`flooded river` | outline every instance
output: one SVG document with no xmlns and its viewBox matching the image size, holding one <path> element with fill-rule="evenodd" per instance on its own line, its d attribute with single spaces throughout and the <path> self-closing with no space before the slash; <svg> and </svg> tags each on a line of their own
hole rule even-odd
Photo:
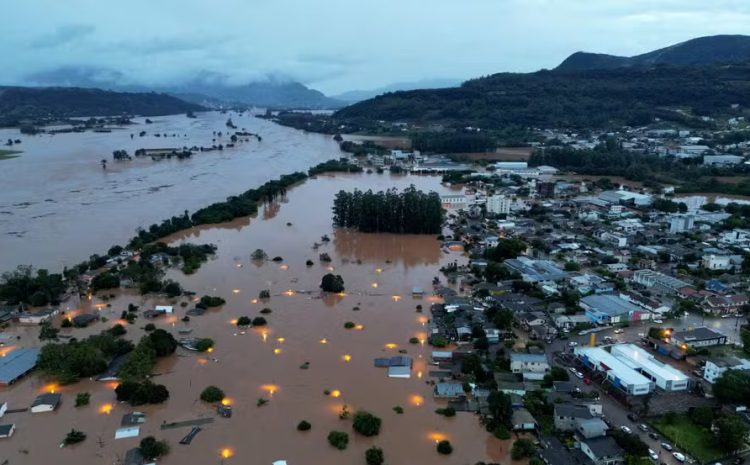
<svg viewBox="0 0 750 465">
<path fill-rule="evenodd" d="M 433 412 L 445 402 L 433 399 L 429 373 L 430 346 L 408 342 L 411 337 L 425 339 L 429 304 L 437 299 L 428 292 L 441 264 L 467 260 L 459 252 L 444 253 L 434 236 L 365 234 L 331 228 L 331 200 L 339 189 L 405 187 L 411 183 L 424 190 L 446 191 L 437 177 L 362 175 L 321 176 L 292 189 L 285 200 L 261 209 L 256 217 L 240 219 L 225 225 L 197 228 L 169 238 L 171 242 L 214 243 L 219 247 L 216 256 L 191 277 L 173 269 L 168 275 L 199 294 L 220 295 L 227 300 L 226 305 L 181 323 L 185 310 L 178 302 L 121 294 L 99 311 L 111 319 L 84 330 L 63 330 L 80 337 L 107 328 L 131 301 L 146 308 L 158 303 L 174 303 L 177 315 L 155 320 L 157 326 L 174 331 L 186 324 L 194 336 L 214 338 L 217 346 L 209 356 L 181 350 L 158 365 L 155 381 L 166 385 L 172 395 L 164 405 L 137 407 L 149 416 L 139 436 L 153 435 L 170 443 L 172 451 L 158 463 L 196 465 L 226 463 L 270 465 L 274 460 L 285 459 L 291 465 L 364 464 L 364 451 L 373 445 L 383 448 L 388 465 L 443 464 L 472 465 L 479 461 L 509 463 L 510 441 L 499 441 L 484 431 L 475 415 L 464 412 L 448 419 Z M 9 465 L 116 463 L 139 439 L 113 440 L 122 415 L 132 409 L 116 403 L 112 385 L 85 381 L 62 388 L 64 402 L 58 412 L 45 414 L 13 413 L 2 419 L 16 423 L 16 435 L 0 445 L 0 461 L 7 459 Z M 351 421 L 338 419 L 344 405 L 351 413 L 363 408 L 383 418 L 380 435 L 366 439 L 352 431 Z M 29 405 L 37 393 L 45 391 L 45 383 L 36 375 L 0 393 L 12 409 Z M 411 379 L 388 379 L 385 369 L 373 367 L 373 358 L 398 355 L 400 349 L 415 360 Z M 213 383 L 224 389 L 233 405 L 233 418 L 218 418 L 213 408 L 198 400 L 201 390 Z M 215 418 L 188 446 L 177 444 L 190 427 L 161 430 L 160 424 L 203 417 Z M 346 293 L 321 297 L 317 289 L 322 276 L 331 270 L 345 279 Z M 270 308 L 267 327 L 242 333 L 231 323 L 244 314 L 255 318 L 264 307 Z M 57 444 L 73 426 L 90 435 L 82 444 L 59 450 Z M 328 445 L 326 437 L 333 429 L 350 433 L 349 449 L 341 452 Z M 38 344 L 38 328 L 20 328 L 20 345 Z M 252 263 L 250 253 L 259 247 L 282 262 Z M 72 404 L 75 392 L 92 392 L 92 405 L 76 409 Z M 435 449 L 435 441 L 449 438 L 455 450 L 451 456 L 440 456 Z M 138 338 L 145 321 L 141 318 L 130 327 L 128 337 Z M 312 423 L 312 431 L 298 433 L 296 426 L 301 419 Z M 269 288 L 271 295 L 269 302 L 257 302 L 258 291 Z M 411 289 L 416 286 L 428 291 L 423 299 L 412 298 Z M 331 240 L 314 251 L 313 244 L 327 234 Z M 322 251 L 331 255 L 330 264 L 318 261 Z M 113 404 L 111 413 L 99 413 L 106 404 Z M 92 311 L 97 300 L 86 303 L 86 311 Z M 267 405 L 257 406 L 258 398 L 269 399 Z M 360 326 L 345 330 L 348 320 Z M 232 456 L 221 461 L 222 449 Z M 402 415 L 393 410 L 396 405 L 405 409 Z M 415 310 L 421 303 L 424 313 Z"/>
<path fill-rule="evenodd" d="M 63 266 L 80 262 L 93 253 L 103 253 L 112 245 L 124 242 L 133 236 L 137 227 L 147 226 L 188 209 L 190 211 L 259 185 L 282 174 L 303 170 L 322 161 L 341 156 L 338 146 L 330 137 L 293 130 L 253 116 L 210 112 L 197 114 L 196 120 L 180 115 L 153 118 L 153 124 L 145 124 L 145 118 L 135 118 L 136 124 L 108 133 L 91 132 L 50 135 L 24 136 L 14 129 L 0 129 L 0 141 L 19 138 L 23 141 L 13 148 L 24 152 L 17 158 L 0 161 L 0 272 L 22 263 L 59 271 Z M 177 148 L 230 143 L 225 122 L 230 115 L 238 129 L 260 134 L 262 141 L 251 140 L 229 149 L 194 154 L 191 159 L 154 161 L 144 158 L 120 162 L 112 161 L 112 151 L 125 149 L 131 155 L 139 148 Z M 223 131 L 224 137 L 214 140 L 213 131 Z M 102 159 L 108 160 L 106 171 L 99 164 Z M 146 137 L 138 137 L 141 131 L 147 131 Z M 155 137 L 156 132 L 170 137 Z"/>
</svg>

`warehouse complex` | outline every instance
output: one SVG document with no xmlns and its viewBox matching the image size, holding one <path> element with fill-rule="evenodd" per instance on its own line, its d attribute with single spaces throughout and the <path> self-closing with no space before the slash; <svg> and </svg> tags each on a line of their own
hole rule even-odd
<svg viewBox="0 0 750 465">
<path fill-rule="evenodd" d="M 593 370 L 604 373 L 609 381 L 615 386 L 631 395 L 643 395 L 649 393 L 657 387 L 662 390 L 668 392 L 684 391 L 688 389 L 689 379 L 685 374 L 669 365 L 661 362 L 644 349 L 632 344 L 616 344 L 611 347 L 611 352 L 599 347 L 579 347 L 574 350 L 575 355 L 588 367 Z"/>
<path fill-rule="evenodd" d="M 653 390 L 654 383 L 627 364 L 604 349 L 599 347 L 577 347 L 574 352 L 584 364 L 593 370 L 604 373 L 609 381 L 615 386 L 621 389 L 627 393 L 634 396 L 647 394 Z"/>
<path fill-rule="evenodd" d="M 687 376 L 678 370 L 657 360 L 649 353 L 643 349 L 633 344 L 618 344 L 612 346 L 611 353 L 628 365 L 632 367 L 655 383 L 658 388 L 669 392 L 687 390 L 689 380 Z"/>
</svg>

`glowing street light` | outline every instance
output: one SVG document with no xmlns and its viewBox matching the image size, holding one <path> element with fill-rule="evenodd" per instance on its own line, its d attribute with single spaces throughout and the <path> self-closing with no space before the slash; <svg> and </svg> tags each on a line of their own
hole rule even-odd
<svg viewBox="0 0 750 465">
<path fill-rule="evenodd" d="M 346 362 L 352 361 L 351 360 L 351 355 L 347 354 L 346 354 L 342 356 L 342 359 Z"/>
</svg>

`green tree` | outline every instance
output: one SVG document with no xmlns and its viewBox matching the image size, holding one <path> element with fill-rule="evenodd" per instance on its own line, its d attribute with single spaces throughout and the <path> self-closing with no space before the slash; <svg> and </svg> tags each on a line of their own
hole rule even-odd
<svg viewBox="0 0 750 465">
<path fill-rule="evenodd" d="M 345 290 L 343 277 L 329 273 L 323 276 L 320 287 L 324 292 L 339 293 Z"/>
<path fill-rule="evenodd" d="M 437 443 L 436 448 L 438 453 L 442 455 L 449 455 L 453 452 L 453 448 L 449 440 L 441 440 Z"/>
<path fill-rule="evenodd" d="M 385 461 L 384 458 L 384 454 L 382 449 L 374 446 L 370 448 L 365 451 L 365 457 L 367 465 L 383 465 Z"/>
<path fill-rule="evenodd" d="M 79 443 L 85 440 L 87 436 L 86 434 L 78 430 L 72 429 L 66 436 L 63 441 L 64 445 L 70 445 Z"/>
<path fill-rule="evenodd" d="M 736 370 L 728 370 L 719 377 L 713 387 L 713 393 L 720 402 L 727 404 L 736 403 L 746 405 L 750 402 L 750 375 L 746 371 Z"/>
<path fill-rule="evenodd" d="M 298 423 L 297 428 L 298 431 L 308 431 L 310 430 L 312 426 L 308 421 L 303 420 Z"/>
<path fill-rule="evenodd" d="M 356 412 L 353 419 L 353 429 L 360 434 L 369 437 L 378 435 L 381 427 L 381 419 L 378 417 L 366 411 L 361 410 Z"/>
<path fill-rule="evenodd" d="M 743 448 L 748 434 L 748 428 L 740 418 L 732 415 L 733 416 L 725 416 L 719 419 L 715 422 L 716 430 L 716 440 L 717 444 L 721 449 L 729 451 L 733 454 Z"/>
<path fill-rule="evenodd" d="M 343 450 L 347 448 L 349 440 L 349 437 L 347 433 L 338 431 L 331 431 L 328 436 L 327 439 L 330 445 L 336 448 L 336 449 Z"/>
<path fill-rule="evenodd" d="M 239 327 L 246 327 L 251 325 L 251 318 L 247 316 L 242 316 L 237 319 L 237 321 L 236 325 Z"/>
<path fill-rule="evenodd" d="M 144 459 L 149 460 L 154 460 L 167 454 L 168 454 L 170 449 L 168 444 L 164 441 L 158 441 L 152 436 L 148 436 L 141 440 L 139 447 L 140 452 Z"/>
<path fill-rule="evenodd" d="M 524 458 L 528 458 L 534 456 L 536 450 L 536 446 L 528 439 L 522 438 L 516 440 L 513 444 L 511 451 L 511 456 L 513 460 L 520 460 Z"/>
<path fill-rule="evenodd" d="M 200 395 L 200 399 L 205 402 L 213 403 L 222 401 L 225 397 L 225 393 L 221 389 L 213 385 L 209 386 L 202 391 Z"/>
</svg>

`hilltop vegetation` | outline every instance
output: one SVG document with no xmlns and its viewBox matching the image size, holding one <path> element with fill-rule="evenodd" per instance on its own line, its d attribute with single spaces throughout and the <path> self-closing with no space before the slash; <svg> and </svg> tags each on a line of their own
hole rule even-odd
<svg viewBox="0 0 750 465">
<path fill-rule="evenodd" d="M 87 88 L 71 88 L 53 87 L 41 88 L 19 87 L 0 87 L 0 126 L 16 126 L 23 120 L 40 120 L 54 118 L 95 116 L 132 115 L 153 116 L 182 113 L 204 110 L 200 105 L 189 103 L 165 94 L 116 92 Z"/>
<path fill-rule="evenodd" d="M 395 122 L 404 121 L 425 124 L 440 124 L 450 127 L 470 126 L 488 128 L 517 126 L 587 128 L 601 128 L 613 125 L 645 125 L 658 118 L 696 125 L 706 124 L 690 115 L 732 114 L 731 105 L 747 101 L 750 96 L 750 64 L 733 66 L 637 69 L 631 68 L 594 70 L 585 72 L 542 71 L 526 74 L 503 73 L 468 81 L 460 87 L 452 88 L 391 93 L 344 108 L 333 115 L 337 123 L 366 126 L 374 120 Z"/>
</svg>

